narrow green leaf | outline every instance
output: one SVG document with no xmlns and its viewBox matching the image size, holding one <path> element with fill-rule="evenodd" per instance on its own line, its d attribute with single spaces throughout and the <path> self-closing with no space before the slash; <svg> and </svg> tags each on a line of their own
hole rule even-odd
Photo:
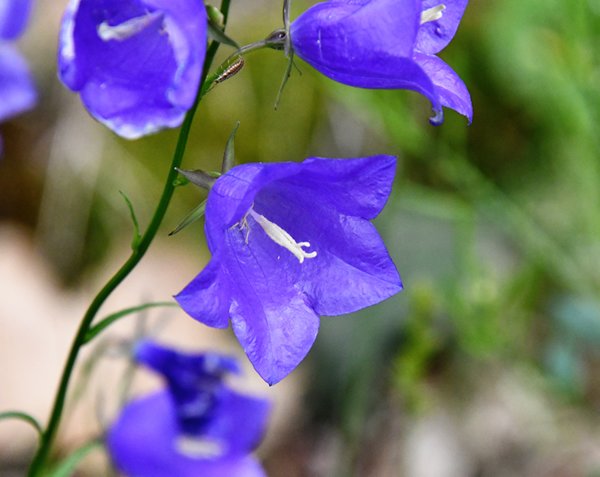
<svg viewBox="0 0 600 477">
<path fill-rule="evenodd" d="M 230 46 L 234 48 L 239 49 L 239 45 L 235 41 L 225 34 L 223 30 L 216 24 L 211 19 L 208 23 L 208 32 L 210 37 L 214 40 L 222 44 Z"/>
<path fill-rule="evenodd" d="M 170 236 L 174 235 L 189 225 L 195 222 L 204 216 L 205 211 L 206 207 L 206 200 L 204 200 L 185 217 L 174 230 L 169 233 L 169 237 Z"/>
<path fill-rule="evenodd" d="M 132 204 L 130 200 L 124 192 L 119 191 L 126 203 L 129 210 L 130 214 L 134 227 L 134 233 L 131 244 L 131 248 L 135 251 L 138 247 L 141 239 L 140 227 Z"/>
<path fill-rule="evenodd" d="M 50 473 L 48 477 L 72 477 L 74 474 L 77 467 L 82 460 L 95 449 L 101 447 L 102 445 L 101 441 L 95 440 L 84 445 L 68 456 Z"/>
<path fill-rule="evenodd" d="M 0 413 L 0 421 L 2 420 L 15 419 L 20 420 L 29 424 L 35 429 L 41 438 L 43 434 L 43 429 L 39 421 L 30 415 L 24 412 L 18 411 L 8 411 Z"/>
<path fill-rule="evenodd" d="M 240 125 L 238 120 L 234 128 L 230 134 L 226 144 L 221 171 L 223 174 L 230 170 L 234 166 L 235 162 L 235 151 L 234 144 L 235 136 Z"/>
<path fill-rule="evenodd" d="M 283 91 L 291 75 L 292 68 L 294 67 L 294 54 L 291 50 L 288 60 L 288 64 L 286 68 L 282 82 L 278 91 L 274 107 L 275 110 L 277 110 L 282 96 Z"/>
<path fill-rule="evenodd" d="M 126 316 L 149 308 L 158 307 L 174 307 L 179 306 L 175 303 L 171 302 L 153 302 L 125 309 L 109 315 L 101 320 L 95 325 L 90 328 L 86 334 L 83 343 L 86 344 L 93 340 L 100 333 L 116 321 Z"/>
</svg>

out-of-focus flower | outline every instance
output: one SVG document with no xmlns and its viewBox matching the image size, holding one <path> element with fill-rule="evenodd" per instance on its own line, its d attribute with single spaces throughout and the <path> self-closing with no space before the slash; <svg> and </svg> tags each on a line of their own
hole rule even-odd
<svg viewBox="0 0 600 477">
<path fill-rule="evenodd" d="M 121 136 L 132 139 L 155 132 L 162 128 L 179 126 L 189 108 L 193 105 L 198 88 L 206 51 L 207 21 L 204 3 L 196 0 L 71 0 L 62 21 L 59 44 L 59 75 L 64 84 L 72 90 L 80 93 L 83 102 L 91 115 Z"/>
<path fill-rule="evenodd" d="M 31 0 L 3 0 L 0 4 L 0 122 L 33 107 L 36 100 L 36 92 L 26 62 L 10 42 L 18 38 L 24 31 L 30 14 Z"/>
<path fill-rule="evenodd" d="M 435 116 L 430 120 L 434 124 L 440 124 L 443 120 L 442 106 L 452 108 L 472 121 L 472 106 L 469 92 L 461 79 L 446 63 L 436 56 L 452 39 L 458 27 L 468 0 L 332 0 L 314 5 L 294 21 L 291 26 L 291 40 L 295 53 L 323 74 L 338 82 L 357 87 L 380 89 L 409 89 L 421 93 L 431 101 Z"/>
<path fill-rule="evenodd" d="M 230 389 L 223 381 L 228 373 L 239 373 L 237 362 L 232 358 L 213 353 L 197 354 L 184 354 L 145 340 L 136 346 L 136 360 L 162 375 L 168 384 L 166 390 L 132 401 L 125 407 L 107 434 L 107 445 L 112 459 L 118 469 L 129 477 L 264 477 L 265 473 L 260 465 L 250 453 L 258 444 L 264 433 L 270 405 L 266 400 L 242 395 Z"/>
<path fill-rule="evenodd" d="M 301 163 L 246 164 L 235 167 L 218 179 L 210 190 L 206 207 L 206 235 L 212 258 L 206 267 L 176 298 L 183 309 L 194 318 L 210 326 L 226 328 L 231 317 L 232 328 L 255 368 L 267 383 L 274 384 L 291 372 L 307 354 L 315 339 L 319 325 L 319 315 L 338 315 L 355 311 L 382 301 L 400 291 L 402 287 L 399 275 L 378 233 L 370 222 L 382 209 L 391 191 L 396 161 L 391 155 L 352 159 L 310 158 Z"/>
</svg>

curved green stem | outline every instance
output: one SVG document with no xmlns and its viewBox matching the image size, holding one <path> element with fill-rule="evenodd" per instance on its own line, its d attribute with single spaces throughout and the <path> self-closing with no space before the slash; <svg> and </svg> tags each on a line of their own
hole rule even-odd
<svg viewBox="0 0 600 477">
<path fill-rule="evenodd" d="M 194 105 L 187 114 L 181 127 L 169 170 L 161 197 L 150 223 L 129 258 L 100 291 L 93 300 L 81 321 L 67 358 L 47 426 L 42 436 L 40 445 L 29 469 L 28 477 L 35 477 L 39 476 L 44 467 L 59 426 L 65 403 L 68 388 L 74 367 L 80 351 L 86 340 L 86 336 L 98 311 L 105 301 L 137 265 L 145 254 L 157 233 L 172 197 L 175 187 L 174 182 L 178 174 L 176 170 L 181 164 L 185 151 L 194 117 L 201 99 L 207 90 L 205 86 L 209 70 L 219 46 L 218 42 L 212 42 L 207 51 L 204 64 L 201 85 Z M 223 0 L 221 7 L 225 23 L 228 15 L 230 0 Z"/>
<path fill-rule="evenodd" d="M 86 344 L 92 340 L 103 331 L 115 322 L 126 316 L 151 308 L 160 307 L 177 307 L 177 304 L 173 302 L 154 302 L 152 303 L 147 303 L 137 306 L 124 309 L 118 312 L 113 313 L 107 316 L 94 325 L 89 328 L 84 339 L 84 344 Z"/>
<path fill-rule="evenodd" d="M 39 422 L 35 418 L 28 414 L 20 411 L 8 411 L 0 413 L 0 420 L 16 419 L 20 420 L 29 424 L 36 430 L 40 437 L 44 436 L 43 435 L 43 431 L 42 427 Z"/>
</svg>

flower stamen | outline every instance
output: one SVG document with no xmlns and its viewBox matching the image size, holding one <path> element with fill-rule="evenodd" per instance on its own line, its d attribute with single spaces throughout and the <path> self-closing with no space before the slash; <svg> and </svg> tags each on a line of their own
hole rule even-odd
<svg viewBox="0 0 600 477">
<path fill-rule="evenodd" d="M 423 11 L 421 15 L 421 25 L 430 22 L 438 20 L 443 17 L 443 12 L 446 8 L 445 4 L 441 4 L 430 8 Z"/>
<path fill-rule="evenodd" d="M 148 14 L 132 18 L 118 25 L 109 25 L 107 21 L 102 22 L 97 28 L 98 36 L 104 41 L 109 41 L 113 40 L 122 41 L 127 39 L 139 33 L 148 27 L 156 20 L 165 16 L 161 11 L 155 11 Z"/>
<path fill-rule="evenodd" d="M 299 263 L 303 263 L 305 258 L 313 258 L 317 256 L 317 251 L 307 252 L 302 248 L 307 248 L 311 246 L 309 242 L 296 242 L 290 234 L 278 225 L 270 221 L 262 215 L 257 213 L 251 208 L 248 213 L 262 228 L 271 240 L 289 251 L 298 259 Z"/>
</svg>

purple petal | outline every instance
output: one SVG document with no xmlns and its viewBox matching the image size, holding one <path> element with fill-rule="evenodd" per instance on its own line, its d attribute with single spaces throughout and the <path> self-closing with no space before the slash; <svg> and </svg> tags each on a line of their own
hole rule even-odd
<svg viewBox="0 0 600 477">
<path fill-rule="evenodd" d="M 36 101 L 36 94 L 26 62 L 16 50 L 11 45 L 0 45 L 0 94 L 2 98 L 0 102 L 0 121 L 4 120 L 20 113 L 33 107 Z"/>
<path fill-rule="evenodd" d="M 203 271 L 186 286 L 175 298 L 183 310 L 197 320 L 209 326 L 217 328 L 227 328 L 229 325 L 229 317 L 230 297 L 228 290 L 229 286 L 225 274 L 221 270 L 221 264 L 219 258 L 213 257 Z"/>
<path fill-rule="evenodd" d="M 233 330 L 253 365 L 262 378 L 270 385 L 277 383 L 291 372 L 305 357 L 315 340 L 319 325 L 319 318 L 307 303 L 302 293 L 294 287 L 294 279 L 300 271 L 298 262 L 289 260 L 288 252 L 273 242 L 249 216 L 250 228 L 246 244 L 246 231 L 231 229 L 226 236 L 227 247 L 230 252 L 229 260 L 224 264 L 231 275 L 236 277 L 235 286 L 230 291 L 232 296 L 231 317 Z"/>
<path fill-rule="evenodd" d="M 31 0 L 2 0 L 0 3 L 0 39 L 5 40 L 14 40 L 23 33 L 30 15 L 31 5 Z"/>
<path fill-rule="evenodd" d="M 295 163 L 282 163 L 265 165 L 260 163 L 237 166 L 224 175 L 220 177 L 210 191 L 206 209 L 206 232 L 209 248 L 214 254 L 222 242 L 222 235 L 232 226 L 240 221 L 247 212 L 251 205 L 257 192 L 265 185 L 273 181 L 299 173 L 301 166 Z"/>
<path fill-rule="evenodd" d="M 310 251 L 316 251 L 318 256 L 305 260 L 301 265 L 288 251 L 278 252 L 281 256 L 280 267 L 297 268 L 299 273 L 293 278 L 297 287 L 304 292 L 316 313 L 320 315 L 337 315 L 352 312 L 380 302 L 398 293 L 402 288 L 400 277 L 381 238 L 374 227 L 368 220 L 343 214 L 327 201 L 314 201 L 309 189 L 294 189 L 284 183 L 270 184 L 256 199 L 255 209 L 286 230 L 296 240 L 310 242 Z M 278 204 L 295 204 L 284 208 Z"/>
<path fill-rule="evenodd" d="M 310 8 L 294 21 L 291 27 L 291 38 L 295 53 L 310 64 L 319 64 L 322 68 L 334 70 L 343 67 L 348 63 L 370 62 L 373 57 L 383 56 L 403 56 L 408 57 L 412 54 L 420 19 L 420 0 L 365 0 L 358 2 L 353 0 L 321 2 Z"/>
<path fill-rule="evenodd" d="M 184 450 L 182 435 L 180 435 L 174 408 L 168 393 L 162 392 L 132 402 L 125 407 L 117 420 L 107 434 L 107 446 L 114 463 L 119 470 L 128 476 L 159 477 L 169 476 L 186 477 L 261 477 L 265 475 L 259 464 L 251 457 L 239 452 L 244 445 L 246 451 L 250 450 L 249 444 L 255 445 L 263 431 L 266 414 L 264 401 L 236 396 L 231 398 L 226 407 L 229 412 L 222 420 L 216 421 L 209 437 L 213 439 L 214 447 L 221 453 L 213 456 L 194 454 Z"/>
<path fill-rule="evenodd" d="M 239 374 L 240 369 L 235 358 L 215 353 L 202 353 L 192 354 L 182 353 L 170 348 L 162 346 L 149 340 L 142 340 L 135 345 L 135 360 L 164 375 L 170 381 L 185 381 L 192 374 L 197 380 L 206 376 L 221 378 L 224 374 L 231 373 Z"/>
<path fill-rule="evenodd" d="M 226 389 L 224 393 L 220 394 L 216 407 L 213 411 L 214 417 L 206 428 L 204 436 L 215 441 L 226 443 L 226 456 L 242 456 L 251 452 L 256 448 L 264 436 L 271 406 L 269 400 L 253 397 L 245 396 Z"/>
<path fill-rule="evenodd" d="M 469 124 L 472 122 L 473 110 L 470 95 L 466 86 L 460 78 L 444 61 L 437 57 L 415 53 L 415 59 L 432 80 L 442 105 L 453 109 L 468 118 Z"/>
<path fill-rule="evenodd" d="M 60 76 L 63 82 L 74 91 L 80 91 L 83 102 L 94 117 L 122 136 L 132 139 L 154 132 L 164 127 L 176 127 L 181 123 L 187 110 L 192 106 L 198 87 L 206 46 L 206 15 L 203 6 L 194 0 L 180 0 L 169 2 L 154 0 L 71 0 L 63 19 L 60 36 L 59 55 Z"/>
<path fill-rule="evenodd" d="M 390 194 L 396 168 L 396 157 L 384 155 L 353 159 L 337 159 L 309 158 L 302 163 L 302 174 L 281 179 L 281 182 L 296 187 L 306 189 L 306 194 L 313 198 L 315 202 L 328 205 L 343 214 L 357 216 L 369 219 L 376 217 L 382 210 Z"/>
<path fill-rule="evenodd" d="M 423 11 L 443 4 L 446 7 L 442 13 L 442 17 L 437 20 L 425 23 L 420 27 L 417 36 L 415 49 L 425 54 L 432 55 L 437 53 L 447 46 L 454 36 L 464 13 L 468 0 L 423 0 Z"/>
</svg>

